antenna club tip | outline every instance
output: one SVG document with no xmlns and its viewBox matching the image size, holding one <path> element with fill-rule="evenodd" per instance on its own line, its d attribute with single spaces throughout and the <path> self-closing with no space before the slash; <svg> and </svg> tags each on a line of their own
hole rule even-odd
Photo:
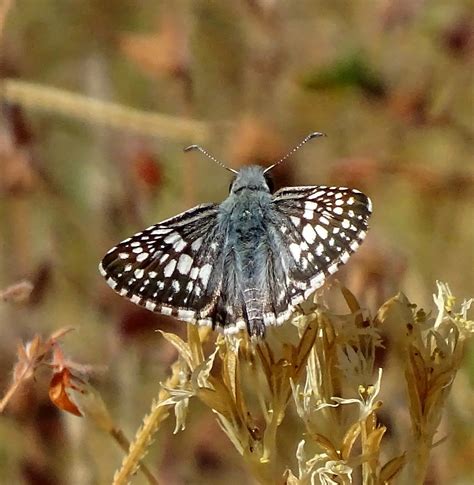
<svg viewBox="0 0 474 485">
<path fill-rule="evenodd" d="M 308 139 L 312 139 L 316 137 L 327 137 L 326 133 L 320 132 L 314 132 L 308 135 Z"/>
<path fill-rule="evenodd" d="M 189 146 L 188 146 L 183 149 L 184 152 L 186 152 L 200 148 L 197 146 L 199 145 L 194 144 Z"/>
</svg>

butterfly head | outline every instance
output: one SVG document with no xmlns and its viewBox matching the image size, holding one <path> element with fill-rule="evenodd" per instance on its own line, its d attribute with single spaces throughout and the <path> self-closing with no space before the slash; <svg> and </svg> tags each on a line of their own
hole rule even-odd
<svg viewBox="0 0 474 485">
<path fill-rule="evenodd" d="M 307 136 L 287 154 L 279 160 L 266 168 L 254 165 L 250 166 L 245 166 L 238 171 L 228 167 L 221 162 L 199 145 L 192 145 L 185 148 L 184 151 L 198 150 L 220 166 L 235 174 L 235 176 L 230 186 L 229 193 L 236 194 L 245 190 L 250 191 L 255 191 L 273 193 L 273 183 L 267 173 L 286 160 L 306 143 L 310 140 L 317 137 L 326 136 L 324 133 L 314 132 Z"/>
<path fill-rule="evenodd" d="M 273 183 L 269 176 L 264 173 L 264 168 L 256 165 L 242 167 L 236 175 L 231 183 L 229 191 L 232 194 L 237 194 L 241 192 L 248 191 L 264 192 L 269 193 L 273 191 Z"/>
</svg>

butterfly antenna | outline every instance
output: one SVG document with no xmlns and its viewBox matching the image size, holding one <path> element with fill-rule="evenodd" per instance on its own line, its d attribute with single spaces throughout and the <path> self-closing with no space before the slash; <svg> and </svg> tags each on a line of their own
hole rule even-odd
<svg viewBox="0 0 474 485">
<path fill-rule="evenodd" d="M 238 171 L 228 167 L 209 153 L 199 145 L 191 145 L 183 149 L 186 152 L 193 150 L 197 150 L 204 154 L 206 156 L 220 166 L 231 172 L 238 175 Z"/>
<path fill-rule="evenodd" d="M 317 132 L 313 132 L 305 137 L 304 139 L 291 150 L 282 158 L 264 170 L 264 174 L 268 172 L 286 160 L 302 147 L 306 143 L 314 138 L 318 137 L 327 136 L 325 133 Z"/>
</svg>

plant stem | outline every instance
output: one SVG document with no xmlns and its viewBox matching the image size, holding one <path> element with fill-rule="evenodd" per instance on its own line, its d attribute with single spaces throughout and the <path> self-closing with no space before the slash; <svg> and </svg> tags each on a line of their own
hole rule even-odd
<svg viewBox="0 0 474 485">
<path fill-rule="evenodd" d="M 140 465 L 140 461 L 147 451 L 159 426 L 168 416 L 168 410 L 169 406 L 160 406 L 160 403 L 168 398 L 170 394 L 166 389 L 162 388 L 159 393 L 157 400 L 153 402 L 151 410 L 144 420 L 143 425 L 138 431 L 128 450 L 128 454 L 124 457 L 121 467 L 114 475 L 113 485 L 125 485 L 129 483 L 131 476 Z M 177 373 L 173 373 L 167 380 L 165 384 L 166 388 L 173 388 L 177 386 L 179 382 L 179 377 Z"/>
</svg>

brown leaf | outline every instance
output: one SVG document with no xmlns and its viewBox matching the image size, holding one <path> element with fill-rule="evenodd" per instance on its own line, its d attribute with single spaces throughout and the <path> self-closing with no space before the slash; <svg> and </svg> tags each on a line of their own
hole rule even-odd
<svg viewBox="0 0 474 485">
<path fill-rule="evenodd" d="M 85 382 L 73 375 L 68 368 L 64 368 L 60 371 L 55 373 L 52 378 L 49 387 L 49 396 L 51 400 L 58 408 L 77 416 L 82 417 L 82 414 L 74 402 L 73 403 L 68 394 L 68 387 L 78 391 Z"/>
</svg>

